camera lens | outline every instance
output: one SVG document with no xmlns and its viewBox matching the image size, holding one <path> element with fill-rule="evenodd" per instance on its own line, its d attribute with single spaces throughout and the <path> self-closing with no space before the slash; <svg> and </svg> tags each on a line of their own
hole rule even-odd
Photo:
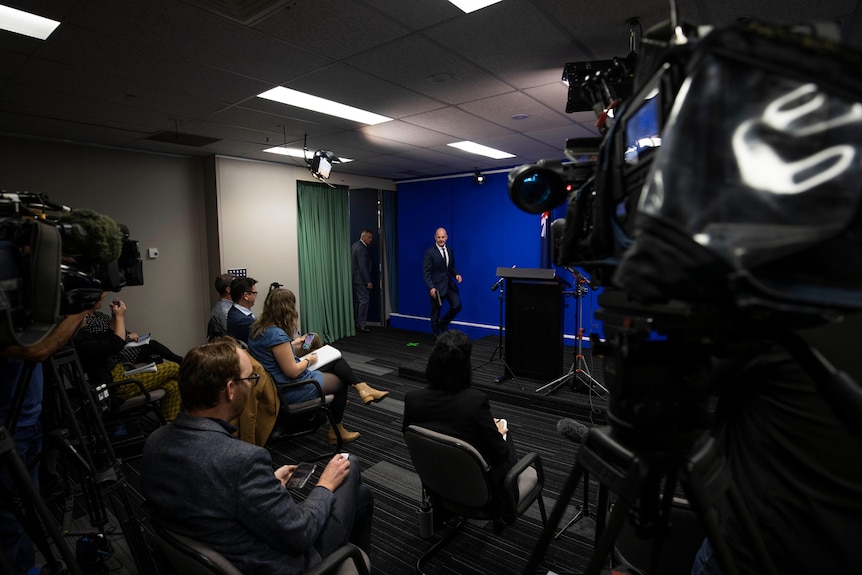
<svg viewBox="0 0 862 575">
<path fill-rule="evenodd" d="M 564 203 L 567 197 L 566 187 L 559 171 L 536 165 L 522 165 L 510 171 L 508 181 L 508 190 L 510 198 L 515 205 L 522 210 L 529 213 L 539 214 L 552 209 Z"/>
</svg>

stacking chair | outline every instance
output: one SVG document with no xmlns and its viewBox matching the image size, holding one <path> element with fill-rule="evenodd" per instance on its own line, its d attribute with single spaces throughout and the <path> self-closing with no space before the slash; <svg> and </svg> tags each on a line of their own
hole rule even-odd
<svg viewBox="0 0 862 575">
<path fill-rule="evenodd" d="M 220 553 L 200 542 L 177 533 L 157 520 L 150 521 L 155 531 L 157 543 L 168 562 L 175 570 L 178 575 L 243 575 L 240 571 Z M 304 575 L 369 575 L 368 558 L 359 548 L 351 544 L 346 544 L 328 556 L 320 563 L 306 571 Z"/>
<path fill-rule="evenodd" d="M 334 399 L 334 394 L 325 394 L 313 379 L 292 382 L 287 384 L 277 383 L 276 386 L 279 392 L 281 406 L 276 424 L 268 441 L 278 440 L 289 437 L 293 438 L 312 434 L 318 430 L 320 425 L 328 421 L 335 431 L 336 439 L 336 444 L 333 449 L 305 460 L 316 460 L 330 457 L 341 451 L 342 439 L 329 406 Z M 283 393 L 290 389 L 305 386 L 312 383 L 317 391 L 317 397 L 298 403 L 286 403 Z"/>
<path fill-rule="evenodd" d="M 495 486 L 490 467 L 474 447 L 454 437 L 439 433 L 420 426 L 410 425 L 404 432 L 405 440 L 414 466 L 425 490 L 434 504 L 458 516 L 459 520 L 450 531 L 419 558 L 416 565 L 417 573 L 424 574 L 421 566 L 459 532 L 467 519 L 492 520 L 497 535 L 522 514 L 537 500 L 544 525 L 547 521 L 542 492 L 544 481 L 544 474 L 540 456 L 534 452 L 525 455 L 507 472 L 501 493 Z"/>
</svg>

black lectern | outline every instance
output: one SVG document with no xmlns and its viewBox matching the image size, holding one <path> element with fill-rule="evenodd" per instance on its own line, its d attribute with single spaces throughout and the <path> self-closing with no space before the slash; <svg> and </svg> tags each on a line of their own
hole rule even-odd
<svg viewBox="0 0 862 575">
<path fill-rule="evenodd" d="M 496 272 L 498 276 L 505 278 L 507 295 L 505 308 L 506 322 L 505 359 L 512 374 L 539 380 L 550 380 L 558 377 L 563 371 L 563 288 L 569 283 L 556 276 L 555 270 L 540 268 L 507 268 L 499 267 Z"/>
</svg>

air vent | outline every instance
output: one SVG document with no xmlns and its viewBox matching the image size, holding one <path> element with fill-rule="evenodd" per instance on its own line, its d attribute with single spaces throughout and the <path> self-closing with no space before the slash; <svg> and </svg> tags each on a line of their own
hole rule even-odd
<svg viewBox="0 0 862 575">
<path fill-rule="evenodd" d="M 251 25 L 268 16 L 279 9 L 296 4 L 297 0 L 181 0 L 185 3 L 205 11 L 245 25 Z"/>
<path fill-rule="evenodd" d="M 202 147 L 222 140 L 218 139 L 194 134 L 170 131 L 164 131 L 145 138 L 147 140 L 196 147 Z"/>
</svg>

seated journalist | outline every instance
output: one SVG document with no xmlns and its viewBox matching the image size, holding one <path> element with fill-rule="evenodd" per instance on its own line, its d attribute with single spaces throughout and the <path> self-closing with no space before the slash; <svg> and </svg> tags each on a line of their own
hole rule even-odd
<svg viewBox="0 0 862 575">
<path fill-rule="evenodd" d="M 335 395 L 330 407 L 341 438 L 345 442 L 354 441 L 360 436 L 359 432 L 346 430 L 342 422 L 347 399 L 347 387 L 352 386 L 360 396 L 364 404 L 380 401 L 388 396 L 389 392 L 375 389 L 359 379 L 346 360 L 340 358 L 315 370 L 310 369 L 318 360 L 317 352 L 312 351 L 300 357 L 299 352 L 303 338 L 290 335 L 298 333 L 299 316 L 296 307 L 296 298 L 293 292 L 284 288 L 274 288 L 267 295 L 261 315 L 251 327 L 248 343 L 250 354 L 260 362 L 276 383 L 289 383 L 300 380 L 314 380 L 323 393 Z M 283 392 L 283 399 L 291 404 L 306 401 L 318 396 L 318 391 L 311 384 Z M 328 443 L 335 444 L 337 440 L 334 428 L 329 428 Z"/>
<path fill-rule="evenodd" d="M 240 415 L 256 381 L 249 358 L 232 339 L 224 337 L 200 346 L 187 353 L 180 371 L 180 392 L 186 410 L 172 423 L 152 433 L 144 447 L 140 485 L 154 517 L 174 531 L 201 542 L 222 554 L 243 573 L 296 574 L 304 572 L 347 542 L 354 543 L 369 555 L 373 500 L 372 490 L 361 482 L 359 464 L 354 456 L 335 455 L 322 471 L 318 482 L 302 503 L 295 502 L 285 485 L 297 466 L 285 465 L 273 471 L 271 455 L 267 450 L 236 439 L 230 434 L 235 430 L 228 422 Z"/>
<path fill-rule="evenodd" d="M 118 360 L 126 344 L 127 332 L 125 328 L 126 304 L 119 298 L 110 303 L 111 316 L 107 326 L 103 325 L 94 312 L 88 316 L 83 327 L 75 336 L 73 340 L 83 368 L 91 382 L 108 382 L 126 380 L 124 364 Z M 181 409 L 181 401 L 177 381 L 179 365 L 171 361 L 164 361 L 156 366 L 157 371 L 135 374 L 133 378 L 139 380 L 146 390 L 164 389 L 166 393 L 161 402 L 161 413 L 166 422 L 173 420 Z M 113 393 L 119 399 L 128 399 L 140 394 L 139 386 L 130 383 L 118 387 Z M 96 309 L 101 307 L 101 299 Z"/>
<path fill-rule="evenodd" d="M 492 468 L 492 475 L 500 487 L 507 472 L 517 460 L 513 443 L 503 420 L 497 420 L 492 415 L 487 394 L 471 387 L 471 359 L 472 343 L 466 334 L 457 330 L 444 331 L 438 338 L 428 360 L 426 371 L 428 386 L 424 389 L 410 391 L 406 394 L 404 404 L 403 431 L 410 425 L 418 425 L 462 440 L 473 446 Z"/>
</svg>

